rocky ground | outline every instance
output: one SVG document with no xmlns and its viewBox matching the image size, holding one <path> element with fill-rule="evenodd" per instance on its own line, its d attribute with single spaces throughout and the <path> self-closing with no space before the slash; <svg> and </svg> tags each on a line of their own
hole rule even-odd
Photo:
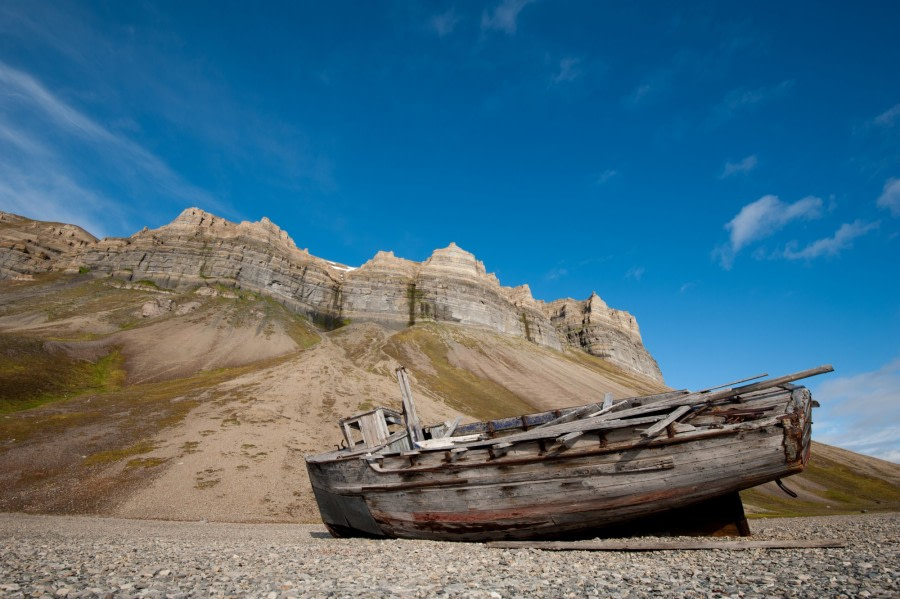
<svg viewBox="0 0 900 599">
<path fill-rule="evenodd" d="M 888 514 L 752 521 L 755 539 L 843 539 L 847 548 L 725 551 L 593 552 L 548 552 L 531 549 L 493 549 L 481 545 L 409 541 L 340 540 L 330 538 L 322 527 L 310 525 L 228 524 L 0 514 L 0 596 L 5 597 L 321 597 L 656 597 L 900 597 L 900 514 Z"/>
</svg>

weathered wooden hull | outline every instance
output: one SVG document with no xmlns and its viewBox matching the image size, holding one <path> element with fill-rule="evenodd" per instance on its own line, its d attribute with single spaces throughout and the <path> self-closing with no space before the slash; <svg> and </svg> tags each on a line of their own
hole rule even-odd
<svg viewBox="0 0 900 599">
<path fill-rule="evenodd" d="M 334 535 L 472 541 L 561 537 L 600 529 L 718 497 L 802 471 L 808 458 L 812 400 L 806 388 L 787 385 L 741 397 L 739 403 L 705 406 L 696 426 L 669 427 L 668 433 L 643 439 L 640 433 L 652 418 L 643 417 L 565 426 L 579 430 L 573 442 L 561 445 L 554 427 L 529 431 L 526 427 L 466 445 L 461 454 L 448 448 L 356 455 L 339 452 L 310 457 L 306 464 L 323 520 Z M 709 421 L 709 426 L 700 425 L 701 417 Z"/>
</svg>

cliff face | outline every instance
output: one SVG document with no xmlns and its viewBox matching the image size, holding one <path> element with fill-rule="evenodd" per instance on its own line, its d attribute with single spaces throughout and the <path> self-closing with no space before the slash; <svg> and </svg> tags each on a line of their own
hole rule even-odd
<svg viewBox="0 0 900 599">
<path fill-rule="evenodd" d="M 662 376 L 656 363 L 643 346 L 635 318 L 626 312 L 611 309 L 595 294 L 582 303 L 568 298 L 547 304 L 534 300 L 527 285 L 514 288 L 504 287 L 474 256 L 454 244 L 436 251 L 422 264 L 396 257 L 390 252 L 381 252 L 357 269 L 320 259 L 297 247 L 289 235 L 268 220 L 235 224 L 195 208 L 189 208 L 170 224 L 155 230 L 144 229 L 128 238 L 97 239 L 75 226 L 40 223 L 0 212 L 0 278 L 17 278 L 51 270 L 89 271 L 128 280 L 149 280 L 161 286 L 181 290 L 217 284 L 256 291 L 270 297 L 319 324 L 331 327 L 347 320 L 372 321 L 396 328 L 431 320 L 483 327 L 558 349 L 569 344 L 662 383 Z"/>
<path fill-rule="evenodd" d="M 660 370 L 656 361 L 643 346 L 636 319 L 628 312 L 610 308 L 595 292 L 587 300 L 580 302 L 570 299 L 561 299 L 544 305 L 545 313 L 560 333 L 570 344 L 583 349 L 593 355 L 603 358 L 629 370 L 643 374 L 655 380 L 662 380 Z"/>
<path fill-rule="evenodd" d="M 84 248 L 97 241 L 95 237 L 77 226 L 57 223 L 40 222 L 0 211 L 0 279 L 12 279 L 29 278 L 32 274 L 50 271 L 58 267 L 60 260 Z"/>
</svg>

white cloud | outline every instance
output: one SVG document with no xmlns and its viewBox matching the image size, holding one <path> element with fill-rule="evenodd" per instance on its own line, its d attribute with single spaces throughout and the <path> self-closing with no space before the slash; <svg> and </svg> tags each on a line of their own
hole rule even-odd
<svg viewBox="0 0 900 599">
<path fill-rule="evenodd" d="M 559 70 L 552 78 L 553 82 L 557 84 L 570 82 L 574 81 L 581 76 L 581 70 L 579 66 L 581 62 L 580 58 L 570 57 L 565 57 L 559 61 Z"/>
<path fill-rule="evenodd" d="M 900 118 L 900 103 L 897 103 L 889 109 L 877 116 L 873 121 L 877 125 L 887 127 L 894 125 Z"/>
<path fill-rule="evenodd" d="M 885 183 L 882 194 L 877 201 L 877 205 L 882 208 L 888 209 L 893 217 L 900 217 L 900 179 L 892 178 Z"/>
<path fill-rule="evenodd" d="M 561 266 L 552 268 L 551 270 L 544 274 L 544 280 L 549 281 L 554 281 L 559 279 L 568 275 L 569 272 L 567 268 Z"/>
<path fill-rule="evenodd" d="M 159 158 L 128 138 L 113 132 L 55 95 L 35 78 L 0 61 L 0 83 L 7 93 L 0 95 L 0 143 L 15 147 L 17 151 L 0 156 L 0 173 L 5 183 L 0 189 L 0 201 L 10 209 L 40 219 L 52 218 L 81 225 L 96 235 L 102 234 L 96 222 L 125 220 L 121 199 L 114 201 L 84 183 L 83 165 L 78 162 L 88 156 L 104 166 L 130 189 L 153 189 L 153 195 L 177 204 L 202 205 L 212 209 L 221 209 L 220 204 L 205 191 L 186 182 Z"/>
<path fill-rule="evenodd" d="M 640 281 L 646 271 L 645 267 L 641 266 L 636 266 L 631 268 L 626 272 L 625 277 L 636 281 Z"/>
<path fill-rule="evenodd" d="M 818 218 L 821 214 L 822 206 L 822 199 L 813 196 L 809 196 L 791 204 L 786 204 L 780 201 L 778 197 L 773 195 L 767 195 L 750 204 L 745 205 L 733 219 L 725 225 L 726 230 L 730 231 L 730 239 L 732 248 L 736 253 L 751 242 L 770 236 L 793 220 Z"/>
<path fill-rule="evenodd" d="M 595 185 L 602 185 L 606 183 L 610 180 L 618 175 L 618 171 L 613 169 L 606 169 L 595 178 Z"/>
<path fill-rule="evenodd" d="M 482 31 L 493 30 L 499 30 L 511 35 L 515 34 L 517 30 L 517 20 L 520 12 L 527 6 L 536 0 L 503 0 L 490 11 L 486 9 L 482 14 L 481 27 Z"/>
<path fill-rule="evenodd" d="M 119 212 L 115 203 L 82 186 L 64 174 L 52 171 L 43 172 L 35 176 L 24 174 L 0 162 L 0 206 L 3 210 L 37 220 L 75 224 L 97 237 L 104 237 L 106 232 L 97 215 L 103 214 L 108 218 Z"/>
<path fill-rule="evenodd" d="M 738 214 L 723 227 L 730 232 L 729 244 L 718 248 L 713 253 L 724 268 L 730 269 L 737 254 L 747 245 L 770 236 L 792 221 L 800 219 L 808 220 L 821 217 L 822 207 L 822 199 L 810 196 L 791 204 L 785 204 L 775 195 L 766 195 L 756 201 L 742 207 Z"/>
<path fill-rule="evenodd" d="M 723 122 L 742 112 L 753 110 L 765 103 L 782 96 L 791 90 L 794 84 L 794 80 L 785 80 L 773 86 L 752 89 L 740 88 L 729 91 L 722 102 L 715 108 L 711 117 L 711 122 L 715 124 Z"/>
<path fill-rule="evenodd" d="M 454 9 L 452 8 L 443 13 L 433 16 L 429 21 L 429 27 L 437 33 L 441 38 L 451 34 L 461 19 L 456 14 Z"/>
<path fill-rule="evenodd" d="M 632 106 L 638 105 L 654 91 L 654 87 L 648 83 L 642 83 L 635 88 L 625 99 L 625 103 Z"/>
<path fill-rule="evenodd" d="M 755 169 L 758 163 L 757 157 L 755 155 L 751 155 L 737 162 L 727 161 L 718 179 L 724 179 L 734 175 L 748 173 Z"/>
<path fill-rule="evenodd" d="M 857 220 L 852 223 L 845 223 L 838 229 L 832 237 L 821 239 L 811 243 L 801 250 L 797 251 L 789 245 L 783 252 L 784 257 L 791 260 L 804 259 L 813 259 L 824 255 L 831 256 L 837 255 L 841 251 L 850 247 L 853 240 L 877 228 L 881 224 L 877 222 L 867 223 Z"/>
<path fill-rule="evenodd" d="M 825 443 L 835 445 L 861 453 L 900 463 L 900 358 L 896 358 L 878 370 L 827 380 L 814 389 L 814 395 L 822 407 L 815 412 L 814 438 Z"/>
<path fill-rule="evenodd" d="M 681 66 L 680 63 L 676 65 L 662 68 L 652 73 L 647 77 L 629 94 L 623 99 L 623 103 L 628 107 L 637 107 L 665 93 L 668 89 L 672 87 L 675 77 Z"/>
</svg>

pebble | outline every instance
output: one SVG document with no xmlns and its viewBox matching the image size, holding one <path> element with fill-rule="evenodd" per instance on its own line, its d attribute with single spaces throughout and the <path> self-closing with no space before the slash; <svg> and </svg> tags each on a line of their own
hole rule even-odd
<svg viewBox="0 0 900 599">
<path fill-rule="evenodd" d="M 750 521 L 756 539 L 842 539 L 846 548 L 722 551 L 592 552 L 552 552 L 533 549 L 494 549 L 477 544 L 395 540 L 331 539 L 321 526 L 144 521 L 107 518 L 0 514 L 0 598 L 53 597 L 163 598 L 214 597 L 253 597 L 276 599 L 319 597 L 449 597 L 474 598 L 541 597 L 723 597 L 748 599 L 770 597 L 899 597 L 900 589 L 900 513 Z"/>
</svg>

